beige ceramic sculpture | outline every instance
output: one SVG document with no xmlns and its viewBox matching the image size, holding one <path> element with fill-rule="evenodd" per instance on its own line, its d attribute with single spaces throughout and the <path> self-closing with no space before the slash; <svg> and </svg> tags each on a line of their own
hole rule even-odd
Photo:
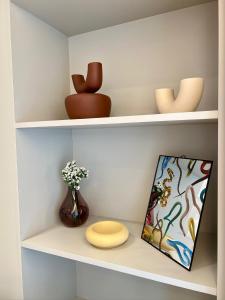
<svg viewBox="0 0 225 300">
<path fill-rule="evenodd" d="M 177 97 L 175 100 L 174 90 L 170 88 L 155 89 L 155 97 L 158 109 L 160 113 L 164 113 L 185 112 L 190 112 L 196 110 L 200 102 L 202 96 L 203 90 L 203 78 L 188 78 L 181 80 L 179 92 Z"/>
<path fill-rule="evenodd" d="M 127 241 L 129 234 L 128 230 L 124 224 L 114 221 L 100 221 L 89 226 L 86 231 L 86 238 L 89 242 L 91 244 L 96 247 L 101 248 L 113 248 L 118 246 L 122 244 L 126 241 Z"/>
</svg>

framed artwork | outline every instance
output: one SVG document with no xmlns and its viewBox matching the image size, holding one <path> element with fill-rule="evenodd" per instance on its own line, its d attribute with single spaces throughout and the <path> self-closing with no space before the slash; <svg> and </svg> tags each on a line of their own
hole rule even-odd
<svg viewBox="0 0 225 300">
<path fill-rule="evenodd" d="M 159 158 L 154 180 L 151 192 L 141 238 L 182 266 L 190 272 L 200 223 L 212 167 L 212 161 L 193 159 L 180 157 L 166 156 L 161 155 Z"/>
</svg>

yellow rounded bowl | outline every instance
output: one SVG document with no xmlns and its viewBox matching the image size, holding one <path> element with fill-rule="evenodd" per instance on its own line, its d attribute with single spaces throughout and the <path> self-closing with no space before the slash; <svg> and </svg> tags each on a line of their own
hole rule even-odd
<svg viewBox="0 0 225 300">
<path fill-rule="evenodd" d="M 114 221 L 100 221 L 89 226 L 86 231 L 86 238 L 90 244 L 91 244 L 96 247 L 101 248 L 113 248 L 118 246 L 122 244 L 126 241 L 127 241 L 129 234 L 128 230 L 124 224 Z"/>
</svg>

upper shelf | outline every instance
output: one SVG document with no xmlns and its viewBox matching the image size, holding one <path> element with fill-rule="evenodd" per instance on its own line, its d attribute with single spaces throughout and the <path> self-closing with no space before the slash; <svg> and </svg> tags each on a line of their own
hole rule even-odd
<svg viewBox="0 0 225 300">
<path fill-rule="evenodd" d="M 200 111 L 196 112 L 173 113 L 167 114 L 158 114 L 146 115 L 126 116 L 115 117 L 99 118 L 81 119 L 71 120 L 59 120 L 45 121 L 23 122 L 16 122 L 16 129 L 41 128 L 71 128 L 104 127 L 132 126 L 151 125 L 179 124 L 191 123 L 195 124 L 198 123 L 216 123 L 218 120 L 218 111 Z"/>
<path fill-rule="evenodd" d="M 86 241 L 84 235 L 87 226 L 99 219 L 91 216 L 86 224 L 77 228 L 68 228 L 61 225 L 55 227 L 40 234 L 30 238 L 22 242 L 22 247 L 62 257 L 81 262 L 112 270 L 172 285 L 212 295 L 216 295 L 216 252 L 215 247 L 216 243 L 213 234 L 200 234 L 197 244 L 196 251 L 191 272 L 189 272 L 163 255 L 140 238 L 143 225 L 138 223 L 124 222 L 128 227 L 130 234 L 128 241 L 124 244 L 117 248 L 104 250 L 93 247 Z"/>
<path fill-rule="evenodd" d="M 213 0 L 169 0 L 165 1 L 151 0 L 122 0 L 111 0 L 107 1 L 97 0 L 85 0 L 87 1 L 79 0 L 73 1 L 69 0 L 55 1 L 20 0 L 13 0 L 13 2 L 22 8 L 30 12 L 68 36 L 71 36 L 99 29 L 124 23 L 168 12 L 179 9 L 212 1 Z M 54 3 L 54 9 L 52 9 L 53 1 Z"/>
</svg>

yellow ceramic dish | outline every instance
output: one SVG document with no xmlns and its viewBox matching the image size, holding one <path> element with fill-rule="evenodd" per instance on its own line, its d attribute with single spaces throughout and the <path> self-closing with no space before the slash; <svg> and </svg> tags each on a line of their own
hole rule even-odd
<svg viewBox="0 0 225 300">
<path fill-rule="evenodd" d="M 126 241 L 127 241 L 129 234 L 128 230 L 125 225 L 115 221 L 100 221 L 89 226 L 86 231 L 86 238 L 90 244 L 94 245 L 95 247 L 102 248 L 113 248 L 118 246 L 122 244 Z"/>
</svg>

